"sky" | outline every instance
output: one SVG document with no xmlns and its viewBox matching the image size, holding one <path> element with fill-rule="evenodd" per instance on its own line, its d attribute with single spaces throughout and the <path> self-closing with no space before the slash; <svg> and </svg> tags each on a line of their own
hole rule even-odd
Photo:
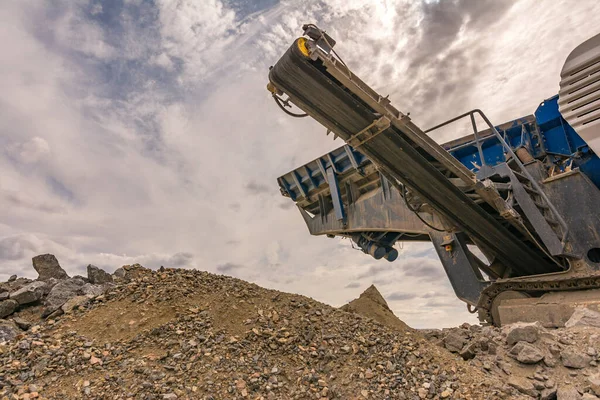
<svg viewBox="0 0 600 400">
<path fill-rule="evenodd" d="M 482 108 L 495 124 L 532 113 L 539 103 L 557 93 L 560 70 L 569 52 L 600 29 L 592 16 L 600 13 L 599 1 L 521 0 L 433 0 L 413 1 L 355 0 L 3 0 L 0 9 L 0 281 L 13 274 L 36 278 L 30 259 L 37 254 L 53 253 L 69 274 L 82 274 L 90 263 L 111 271 L 125 264 L 193 268 L 238 277 L 269 288 L 306 295 L 337 307 L 349 301 L 374 282 L 398 317 L 414 327 L 446 327 L 476 320 L 455 296 L 429 243 L 403 244 L 397 262 L 377 261 L 351 248 L 348 240 L 311 237 L 292 201 L 281 196 L 276 178 L 344 143 L 325 135 L 325 129 L 312 120 L 289 118 L 276 107 L 266 89 L 268 70 L 300 34 L 303 23 L 315 23 L 337 40 L 336 50 L 356 74 L 425 128 L 474 108 Z M 468 133 L 458 129 L 433 136 L 439 143 Z"/>
</svg>

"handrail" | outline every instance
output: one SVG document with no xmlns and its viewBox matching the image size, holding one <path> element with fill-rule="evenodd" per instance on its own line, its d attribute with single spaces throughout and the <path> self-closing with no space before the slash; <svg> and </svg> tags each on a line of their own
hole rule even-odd
<svg viewBox="0 0 600 400">
<path fill-rule="evenodd" d="M 560 241 L 564 246 L 568 232 L 568 226 L 558 211 L 547 196 L 539 184 L 529 172 L 519 158 L 515 154 L 510 146 L 483 112 L 479 109 L 474 109 L 435 126 L 424 131 L 424 133 L 428 133 L 457 121 L 468 116 L 470 117 L 474 132 L 474 135 L 482 163 L 482 166 L 487 165 L 485 161 L 481 145 L 481 142 L 478 134 L 474 116 L 478 114 L 485 122 L 509 155 L 510 155 L 518 166 L 521 172 L 529 179 L 531 183 L 546 203 L 558 221 L 562 228 L 563 236 Z"/>
</svg>

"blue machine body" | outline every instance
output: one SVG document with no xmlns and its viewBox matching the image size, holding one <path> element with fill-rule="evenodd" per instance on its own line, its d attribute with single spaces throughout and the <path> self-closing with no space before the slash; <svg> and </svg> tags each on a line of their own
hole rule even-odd
<svg viewBox="0 0 600 400">
<path fill-rule="evenodd" d="M 546 163 L 557 168 L 557 172 L 563 171 L 568 167 L 572 169 L 577 168 L 589 177 L 596 186 L 600 188 L 600 159 L 589 147 L 586 143 L 561 116 L 558 109 L 558 96 L 555 96 L 541 103 L 534 114 L 534 118 L 528 117 L 520 118 L 497 127 L 507 143 L 514 149 L 525 148 L 536 159 L 545 159 Z M 447 143 L 442 146 L 464 165 L 476 173 L 481 165 L 479 153 L 474 140 L 465 142 L 460 140 Z M 502 145 L 494 136 L 490 135 L 482 140 L 482 146 L 486 164 L 492 166 L 505 162 L 505 151 Z"/>
</svg>

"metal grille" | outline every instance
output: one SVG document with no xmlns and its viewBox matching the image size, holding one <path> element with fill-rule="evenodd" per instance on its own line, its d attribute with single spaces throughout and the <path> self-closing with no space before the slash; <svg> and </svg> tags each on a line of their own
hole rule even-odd
<svg viewBox="0 0 600 400">
<path fill-rule="evenodd" d="M 573 51 L 569 57 L 561 73 L 562 79 L 560 84 L 559 99 L 559 109 L 563 117 L 588 144 L 593 147 L 592 142 L 598 141 L 600 137 L 600 35 L 589 40 Z"/>
</svg>

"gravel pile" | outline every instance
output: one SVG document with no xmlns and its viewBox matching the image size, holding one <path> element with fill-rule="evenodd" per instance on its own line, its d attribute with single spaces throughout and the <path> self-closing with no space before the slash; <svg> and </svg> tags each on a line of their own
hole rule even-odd
<svg viewBox="0 0 600 400">
<path fill-rule="evenodd" d="M 461 358 L 404 326 L 388 326 L 362 315 L 334 308 L 305 297 L 266 289 L 237 279 L 194 270 L 161 269 L 156 272 L 134 264 L 121 268 L 106 291 L 64 313 L 39 320 L 0 347 L 0 399 L 401 399 L 475 399 L 530 398 L 479 366 L 472 366 Z"/>
<path fill-rule="evenodd" d="M 458 328 L 424 331 L 423 334 L 433 342 L 460 356 L 471 366 L 483 371 L 490 376 L 499 377 L 506 381 L 508 385 L 533 398 L 545 400 L 575 400 L 579 399 L 596 400 L 600 399 L 600 371 L 598 367 L 600 360 L 600 313 L 582 307 L 575 312 L 564 328 L 556 329 L 546 329 L 537 323 L 524 323 L 514 324 L 499 328 L 465 324 Z"/>
</svg>

